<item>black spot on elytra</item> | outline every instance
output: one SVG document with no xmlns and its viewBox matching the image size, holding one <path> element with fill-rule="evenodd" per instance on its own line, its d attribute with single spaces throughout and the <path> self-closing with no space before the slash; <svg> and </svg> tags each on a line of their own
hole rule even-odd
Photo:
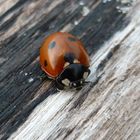
<svg viewBox="0 0 140 140">
<path fill-rule="evenodd" d="M 68 63 L 72 64 L 75 58 L 75 55 L 72 53 L 66 53 L 64 56 L 65 63 L 66 62 L 70 62 Z"/>
<path fill-rule="evenodd" d="M 68 37 L 68 40 L 73 42 L 77 41 L 77 39 L 73 37 Z"/>
<path fill-rule="evenodd" d="M 48 61 L 44 60 L 44 66 L 46 67 L 48 63 L 46 62 Z"/>
<path fill-rule="evenodd" d="M 54 48 L 56 46 L 56 42 L 54 41 L 50 43 L 49 46 L 50 49 Z"/>
</svg>

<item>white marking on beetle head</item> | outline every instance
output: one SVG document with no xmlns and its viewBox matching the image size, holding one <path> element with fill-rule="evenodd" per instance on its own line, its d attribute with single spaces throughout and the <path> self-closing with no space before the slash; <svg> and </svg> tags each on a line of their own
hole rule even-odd
<svg viewBox="0 0 140 140">
<path fill-rule="evenodd" d="M 80 63 L 79 60 L 75 59 L 74 59 L 73 63 Z"/>
<path fill-rule="evenodd" d="M 66 86 L 69 86 L 70 82 L 68 79 L 64 79 L 63 81 L 62 79 L 62 83 Z"/>
<path fill-rule="evenodd" d="M 64 68 L 68 66 L 69 65 L 71 64 L 69 62 L 65 62 L 64 67 Z"/>
<path fill-rule="evenodd" d="M 84 72 L 83 77 L 83 79 L 86 79 L 88 76 L 89 75 L 88 72 Z"/>
</svg>

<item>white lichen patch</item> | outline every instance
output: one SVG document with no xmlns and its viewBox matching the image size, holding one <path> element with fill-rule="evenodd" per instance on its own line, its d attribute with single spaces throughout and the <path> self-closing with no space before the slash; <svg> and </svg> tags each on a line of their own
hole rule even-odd
<svg viewBox="0 0 140 140">
<path fill-rule="evenodd" d="M 33 79 L 32 77 L 28 79 L 29 84 L 30 83 L 34 81 L 34 77 Z"/>
<path fill-rule="evenodd" d="M 110 0 L 102 0 L 103 3 L 106 3 L 112 1 Z"/>
<path fill-rule="evenodd" d="M 26 72 L 23 74 L 26 76 L 29 74 Z"/>
<path fill-rule="evenodd" d="M 135 1 L 136 0 L 118 0 L 116 1 L 120 3 L 121 4 L 116 7 L 116 8 L 118 11 L 119 12 L 123 14 L 127 14 L 130 10 L 132 6 Z"/>
<path fill-rule="evenodd" d="M 0 57 L 0 64 L 4 63 L 6 60 L 6 58 L 2 57 Z"/>
<path fill-rule="evenodd" d="M 90 10 L 87 6 L 84 6 L 82 10 L 82 14 L 83 16 L 87 16 L 89 14 Z"/>
<path fill-rule="evenodd" d="M 86 4 L 82 1 L 80 1 L 79 4 L 80 5 L 82 6 Z"/>
<path fill-rule="evenodd" d="M 79 21 L 75 20 L 74 23 L 74 25 L 78 25 L 79 23 Z"/>
</svg>

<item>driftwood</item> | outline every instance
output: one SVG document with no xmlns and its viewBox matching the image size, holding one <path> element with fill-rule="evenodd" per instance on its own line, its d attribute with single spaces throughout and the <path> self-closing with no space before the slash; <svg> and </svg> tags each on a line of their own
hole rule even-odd
<svg viewBox="0 0 140 140">
<path fill-rule="evenodd" d="M 29 140 L 54 140 L 59 139 L 98 140 L 103 139 L 110 140 L 124 140 L 128 139 L 133 140 L 140 140 L 140 63 L 140 5 L 139 1 L 125 0 L 97 0 L 86 0 L 82 1 L 76 0 L 57 0 L 51 1 L 40 0 L 36 1 L 20 0 L 11 0 L 7 1 L 1 0 L 0 5 L 0 139 Z M 39 47 L 44 38 L 49 34 L 57 31 L 64 31 L 69 32 L 77 36 L 83 41 L 91 59 L 91 73 L 88 79 L 89 82 L 79 91 L 71 90 L 65 90 L 57 92 L 54 82 L 48 79 L 40 68 L 39 61 Z"/>
</svg>

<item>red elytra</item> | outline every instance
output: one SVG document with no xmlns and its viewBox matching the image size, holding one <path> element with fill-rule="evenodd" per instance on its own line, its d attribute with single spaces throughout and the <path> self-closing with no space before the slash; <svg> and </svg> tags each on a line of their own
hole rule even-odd
<svg viewBox="0 0 140 140">
<path fill-rule="evenodd" d="M 59 82 L 63 83 L 62 80 L 67 79 L 71 82 L 79 81 L 79 80 L 83 78 L 83 75 L 85 71 L 87 72 L 88 70 L 88 76 L 89 74 L 89 56 L 86 51 L 84 47 L 82 42 L 74 36 L 68 33 L 62 32 L 57 32 L 48 36 L 44 41 L 40 49 L 40 62 L 42 70 L 51 78 L 56 79 L 59 77 Z M 73 79 L 69 78 L 68 74 L 69 75 L 74 76 Z M 68 68 L 69 70 L 66 69 Z M 67 72 L 67 76 L 66 74 Z M 77 72 L 77 76 L 76 74 Z M 60 80 L 61 78 L 61 82 Z"/>
</svg>

